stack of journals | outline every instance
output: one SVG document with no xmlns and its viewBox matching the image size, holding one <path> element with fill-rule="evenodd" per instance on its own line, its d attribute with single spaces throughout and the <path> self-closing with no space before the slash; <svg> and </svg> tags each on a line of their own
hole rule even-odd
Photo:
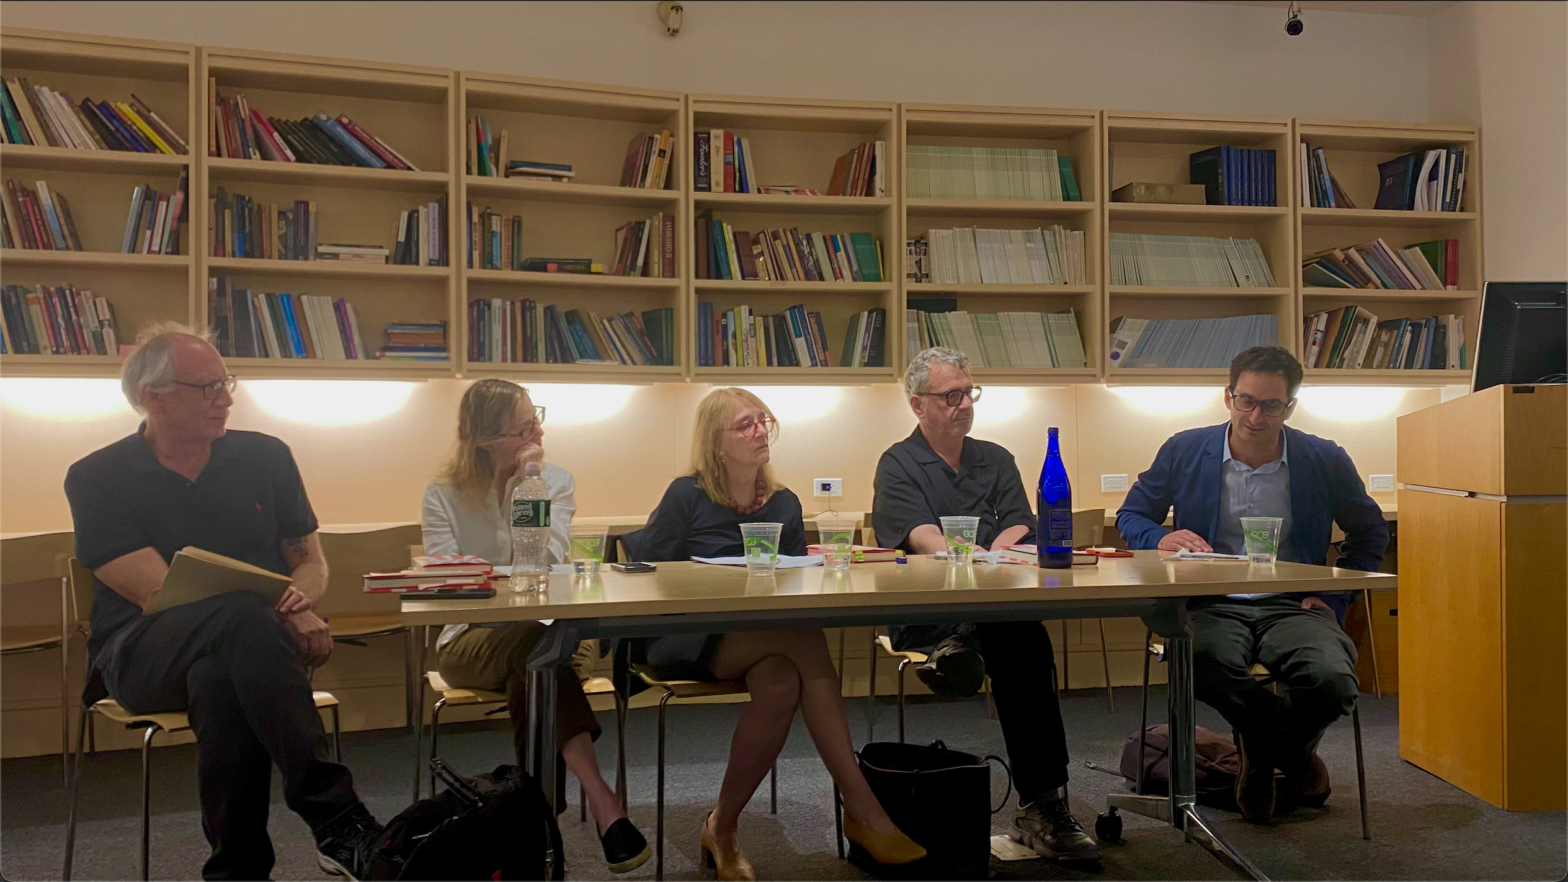
<svg viewBox="0 0 1568 882">
<path fill-rule="evenodd" d="M 848 321 L 844 346 L 841 351 L 840 367 L 882 367 L 885 363 L 886 309 L 874 308 L 857 314 Z"/>
<path fill-rule="evenodd" d="M 576 175 L 572 165 L 529 160 L 508 160 L 505 166 L 505 177 L 511 178 L 564 183 L 568 182 Z"/>
<path fill-rule="evenodd" d="M 6 89 L 0 89 L 0 129 L 5 143 L 31 145 L 183 155 L 189 152 L 185 141 L 140 99 L 133 94 L 131 103 L 102 101 L 95 104 L 89 97 L 78 103 L 68 94 L 53 91 L 44 86 L 33 86 L 25 79 L 6 79 Z"/>
<path fill-rule="evenodd" d="M 908 146 L 907 194 L 908 198 L 983 199 L 1049 201 L 1080 201 L 1081 197 L 1070 158 L 1059 154 L 1053 149 L 928 146 Z"/>
<path fill-rule="evenodd" d="M 208 233 L 211 255 L 215 257 L 231 257 L 309 261 L 314 258 L 317 232 L 317 216 L 314 201 L 295 200 L 292 209 L 279 209 L 276 204 L 263 205 L 242 194 L 231 194 L 219 186 L 210 204 Z"/>
<path fill-rule="evenodd" d="M 694 190 L 705 192 L 756 193 L 761 179 L 757 176 L 749 139 L 738 136 L 734 131 L 714 130 L 694 133 Z"/>
<path fill-rule="evenodd" d="M 67 284 L 55 287 L 37 285 L 32 292 L 19 285 L 6 285 L 0 298 L 0 339 L 6 354 L 72 355 L 119 355 L 120 346 L 112 307 L 106 299 Z"/>
<path fill-rule="evenodd" d="M 160 194 L 149 185 L 139 185 L 134 192 L 122 241 L 121 253 L 180 254 L 180 226 L 188 217 L 188 170 L 183 170 L 174 194 Z"/>
<path fill-rule="evenodd" d="M 704 211 L 699 216 L 696 227 L 697 249 L 697 279 L 716 279 L 784 281 L 839 281 L 882 282 L 880 243 L 868 232 L 854 232 L 847 234 L 802 233 L 798 228 L 767 230 L 755 233 L 734 230 L 730 224 L 712 219 L 711 212 Z"/>
<path fill-rule="evenodd" d="M 377 353 L 378 358 L 389 360 L 422 361 L 445 361 L 448 357 L 446 322 L 387 324 L 384 330 L 383 346 Z"/>
<path fill-rule="evenodd" d="M 853 150 L 838 159 L 833 170 L 828 189 L 828 195 L 880 197 L 886 196 L 886 142 L 880 141 L 861 143 Z"/>
<path fill-rule="evenodd" d="M 208 280 L 208 315 L 220 354 L 230 357 L 345 360 L 366 358 L 356 313 L 352 305 L 342 298 L 285 293 L 264 293 L 233 287 L 228 277 L 218 276 Z"/>
<path fill-rule="evenodd" d="M 500 363 L 596 363 L 666 366 L 674 364 L 674 321 L 672 308 L 660 308 L 637 313 L 625 312 L 603 320 L 591 311 L 576 309 L 566 311 L 531 300 L 505 300 L 497 298 L 473 300 L 469 304 L 468 360 L 477 362 Z"/>
<path fill-rule="evenodd" d="M 711 302 L 698 301 L 696 322 L 697 364 L 704 367 L 729 366 L 773 366 L 832 367 L 824 323 L 820 312 L 808 312 L 798 304 L 777 315 L 757 315 L 749 306 L 739 306 L 717 314 Z M 885 324 L 885 311 L 873 310 L 882 316 L 881 323 L 872 316 L 872 325 Z M 878 339 L 872 357 L 882 357 L 882 347 Z"/>
<path fill-rule="evenodd" d="M 1382 320 L 1362 307 L 1347 306 L 1307 316 L 1303 323 L 1303 364 L 1309 367 L 1340 369 L 1462 369 L 1468 367 L 1463 317 L 1450 314 L 1425 318 Z"/>
<path fill-rule="evenodd" d="M 523 258 L 521 245 L 522 229 L 522 215 L 500 215 L 488 207 L 475 216 L 471 201 L 468 205 L 469 229 L 469 268 L 521 270 Z"/>
<path fill-rule="evenodd" d="M 415 558 L 415 567 L 396 572 L 384 573 L 366 573 L 363 578 L 363 590 L 368 593 L 413 593 L 462 588 L 489 588 L 494 568 L 486 561 L 479 557 L 450 555 L 436 557 L 422 556 Z"/>
<path fill-rule="evenodd" d="M 1238 206 L 1277 206 L 1275 155 L 1273 150 L 1220 146 L 1194 153 L 1189 156 L 1189 183 L 1205 185 L 1207 204 Z"/>
<path fill-rule="evenodd" d="M 945 284 L 1082 284 L 1086 279 L 1085 232 L 1054 225 L 1047 230 L 983 229 L 970 228 L 930 229 L 925 237 L 906 244 L 906 261 L 912 252 L 916 277 L 912 281 Z"/>
<path fill-rule="evenodd" d="M 57 191 L 51 191 L 46 181 L 38 181 L 36 194 L 25 185 L 8 179 L 5 183 L 3 219 L 3 247 L 30 250 L 50 250 L 79 251 L 83 249 L 65 197 Z"/>
<path fill-rule="evenodd" d="M 611 275 L 659 278 L 675 278 L 675 214 L 662 212 L 647 220 L 628 222 L 615 230 L 615 261 L 611 270 Z"/>
<path fill-rule="evenodd" d="M 250 107 L 245 97 L 223 98 L 216 93 L 216 80 L 209 80 L 210 115 L 208 137 L 208 156 L 219 157 L 417 171 L 416 167 L 388 145 L 343 114 L 332 117 L 323 112 L 295 121 L 266 116 L 258 109 Z"/>
<path fill-rule="evenodd" d="M 965 352 L 976 367 L 1086 368 L 1086 359 L 1074 310 L 1070 309 L 1058 313 L 1010 312 L 991 314 L 973 314 L 955 309 L 956 301 L 924 298 L 911 301 L 906 314 L 906 343 L 911 354 L 939 346 Z M 922 310 L 916 305 L 935 309 Z"/>
<path fill-rule="evenodd" d="M 483 177 L 501 177 L 507 167 L 508 135 L 507 130 L 501 130 L 499 134 L 495 134 L 483 116 L 477 116 L 464 125 L 466 172 L 471 175 Z"/>
<path fill-rule="evenodd" d="M 1273 287 L 1275 283 L 1266 259 L 1256 240 L 1248 239 L 1133 234 L 1112 232 L 1110 236 L 1110 284 L 1218 287 Z"/>
<path fill-rule="evenodd" d="M 1415 152 L 1379 164 L 1380 185 L 1374 209 L 1446 212 L 1461 211 L 1467 165 L 1467 151 L 1457 146 Z"/>
<path fill-rule="evenodd" d="M 1274 345 L 1277 341 L 1277 316 L 1270 314 L 1205 319 L 1153 320 L 1119 317 L 1112 321 L 1109 359 L 1112 368 L 1223 368 L 1228 366 L 1235 355 L 1248 348 L 1261 345 Z"/>
<path fill-rule="evenodd" d="M 620 186 L 653 189 L 665 189 L 671 162 L 672 136 L 667 129 L 656 135 L 646 133 L 640 134 L 633 139 L 626 155 L 620 182 Z"/>
<path fill-rule="evenodd" d="M 316 247 L 315 256 L 317 260 L 327 260 L 348 263 L 362 263 L 384 265 L 390 252 L 383 246 L 345 244 L 321 244 Z"/>
<path fill-rule="evenodd" d="M 396 245 L 392 254 L 394 264 L 407 265 L 447 266 L 449 258 L 447 241 L 448 199 L 444 193 L 439 199 L 400 213 L 396 237 Z"/>
<path fill-rule="evenodd" d="M 1352 209 L 1356 206 L 1330 171 L 1323 147 L 1313 148 L 1303 142 L 1299 149 L 1299 171 L 1301 182 L 1301 197 L 1303 206 Z"/>
<path fill-rule="evenodd" d="M 1302 280 L 1306 287 L 1321 287 L 1408 290 L 1456 290 L 1458 286 L 1458 239 L 1443 239 L 1415 244 L 1396 251 L 1380 238 L 1370 242 L 1326 251 L 1303 260 Z"/>
</svg>

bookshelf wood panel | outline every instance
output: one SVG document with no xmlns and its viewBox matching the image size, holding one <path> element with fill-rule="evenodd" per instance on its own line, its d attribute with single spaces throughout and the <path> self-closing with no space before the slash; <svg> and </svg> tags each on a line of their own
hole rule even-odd
<svg viewBox="0 0 1568 882">
<path fill-rule="evenodd" d="M 58 272 L 67 272 L 80 268 L 97 268 L 130 270 L 153 269 L 187 269 L 194 265 L 194 258 L 189 255 L 123 254 L 115 252 L 83 251 L 61 251 L 18 249 L 6 249 L 0 252 L 0 263 L 14 267 L 27 266 L 56 267 Z"/>
<path fill-rule="evenodd" d="M 178 175 L 179 169 L 192 162 L 189 156 L 138 153 L 127 151 L 92 151 L 69 148 L 8 144 L 0 146 L 0 164 L 6 168 L 8 175 L 23 169 L 47 171 L 75 171 L 133 175 Z"/>
<path fill-rule="evenodd" d="M 518 200 L 593 205 L 640 207 L 647 211 L 674 210 L 680 201 L 680 192 L 674 191 L 600 185 L 483 177 L 470 175 L 465 177 L 464 184 L 471 199 Z"/>
</svg>

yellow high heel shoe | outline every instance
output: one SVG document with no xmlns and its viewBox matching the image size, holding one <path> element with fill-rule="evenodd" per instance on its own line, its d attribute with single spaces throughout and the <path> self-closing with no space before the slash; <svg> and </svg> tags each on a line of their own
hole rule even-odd
<svg viewBox="0 0 1568 882">
<path fill-rule="evenodd" d="M 872 861 L 884 866 L 894 866 L 912 863 L 925 857 L 927 853 L 925 849 L 900 831 L 890 835 L 874 831 L 847 817 L 844 820 L 844 837 L 865 852 Z"/>
<path fill-rule="evenodd" d="M 702 866 L 714 868 L 718 880 L 722 882 L 755 882 L 756 877 L 754 868 L 743 850 L 737 848 L 733 854 L 722 853 L 709 830 L 708 820 L 711 812 L 704 819 L 699 829 L 699 843 Z"/>
</svg>

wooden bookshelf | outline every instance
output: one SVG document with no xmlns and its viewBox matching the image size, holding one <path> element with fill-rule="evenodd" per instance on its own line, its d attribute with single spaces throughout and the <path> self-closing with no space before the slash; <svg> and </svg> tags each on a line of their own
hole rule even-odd
<svg viewBox="0 0 1568 882">
<path fill-rule="evenodd" d="M 684 187 L 687 147 L 682 93 L 466 72 L 459 73 L 460 125 L 456 137 L 461 196 L 456 205 L 464 250 L 459 256 L 462 370 L 465 376 L 547 377 L 553 382 L 635 383 L 680 381 L 686 370 L 685 260 L 681 241 L 686 235 Z M 619 313 L 673 309 L 674 364 L 666 366 L 477 361 L 468 359 L 469 305 L 479 299 L 509 301 L 525 299 L 606 320 Z M 475 217 L 485 210 L 522 217 L 522 257 L 588 258 L 614 269 L 617 228 L 630 221 L 648 221 L 660 215 L 672 217 L 676 240 L 674 270 L 666 277 L 595 275 L 487 269 L 472 264 L 467 229 L 469 207 Z M 507 159 L 570 164 L 575 174 L 569 183 L 476 175 L 469 147 L 468 125 L 483 116 L 495 137 L 507 131 Z M 629 147 L 640 134 L 671 133 L 670 166 L 663 189 L 620 186 Z"/>
<path fill-rule="evenodd" d="M 1151 319 L 1194 319 L 1266 314 L 1276 317 L 1279 344 L 1300 355 L 1295 280 L 1298 267 L 1293 226 L 1295 184 L 1291 162 L 1292 126 L 1290 118 L 1252 118 L 1163 113 L 1105 111 L 1103 136 L 1105 173 L 1102 195 L 1107 236 L 1100 254 L 1107 283 L 1105 321 L 1100 324 L 1102 352 L 1108 352 L 1110 320 L 1122 316 Z M 1110 284 L 1110 235 L 1120 233 L 1257 239 L 1275 282 L 1272 287 L 1240 288 Z M 1191 154 L 1216 146 L 1232 146 L 1276 151 L 1275 206 L 1179 205 L 1110 202 L 1111 191 L 1133 182 L 1189 184 Z M 1101 369 L 1107 382 L 1184 385 L 1224 383 L 1229 375 L 1225 368 L 1110 368 L 1107 362 Z"/>
<path fill-rule="evenodd" d="M 39 180 L 66 197 L 84 251 L 8 249 L 0 253 L 0 283 L 27 287 L 71 285 L 107 299 L 112 304 L 119 341 L 128 344 L 140 326 L 154 320 L 194 321 L 196 274 L 192 226 L 188 220 L 181 228 L 180 255 L 120 254 L 127 216 L 136 186 L 149 183 L 163 194 L 175 191 L 181 173 L 193 165 L 194 156 L 83 149 L 56 146 L 7 144 L 0 148 L 3 177 L 33 189 Z M 74 100 L 129 101 L 134 92 L 189 144 L 195 111 L 196 46 L 6 28 L 0 32 L 0 74 L 6 79 L 19 78 L 69 94 Z M 0 371 L 9 376 L 110 377 L 119 373 L 119 355 L 9 355 L 0 356 Z"/>
<path fill-rule="evenodd" d="M 1069 284 L 977 283 L 913 283 L 904 272 L 898 327 L 902 365 L 914 356 L 905 318 L 910 298 L 952 298 L 958 310 L 973 314 L 1073 311 L 1085 355 L 1086 368 L 1069 368 L 972 365 L 971 372 L 977 381 L 1015 385 L 1066 384 L 1098 381 L 1104 354 L 1100 326 L 1104 324 L 1101 259 L 1103 223 L 1100 206 L 1102 162 L 1100 111 L 940 104 L 905 104 L 900 106 L 901 164 L 898 192 L 903 198 L 903 237 L 905 245 L 935 229 L 974 228 L 1012 230 L 1047 229 L 1057 225 L 1085 233 L 1084 282 Z M 1070 161 L 1080 198 L 1076 201 L 913 196 L 910 189 L 910 147 L 936 147 L 1051 150 Z"/>
<path fill-rule="evenodd" d="M 1305 286 L 1298 267 L 1294 275 L 1302 298 L 1296 335 L 1298 352 L 1304 335 L 1302 325 L 1308 315 L 1349 305 L 1368 310 L 1380 320 L 1451 315 L 1464 317 L 1466 368 L 1457 370 L 1345 369 L 1307 368 L 1308 382 L 1353 385 L 1421 385 L 1468 384 L 1479 327 L 1482 283 L 1481 162 L 1479 129 L 1468 126 L 1333 120 L 1296 120 L 1295 143 L 1323 149 L 1330 170 L 1356 208 L 1312 208 L 1297 186 L 1295 235 L 1300 258 L 1329 249 L 1381 239 L 1396 250 L 1414 243 L 1451 238 L 1459 241 L 1457 289 L 1429 290 L 1379 290 Z M 1380 184 L 1378 164 L 1413 151 L 1459 145 L 1467 151 L 1463 199 L 1458 212 L 1373 209 Z M 1290 153 L 1299 170 L 1298 147 Z"/>
<path fill-rule="evenodd" d="M 395 250 L 400 212 L 446 197 L 456 205 L 451 137 L 456 125 L 455 75 L 451 70 L 241 50 L 202 48 L 199 52 L 198 151 L 202 154 L 193 190 L 202 241 L 198 311 L 202 324 L 210 323 L 207 284 L 221 276 L 236 290 L 320 295 L 348 300 L 357 314 L 364 359 L 228 358 L 234 371 L 244 377 L 407 378 L 453 376 L 459 366 L 455 266 L 374 264 L 316 260 L 261 259 L 215 255 L 210 231 L 212 201 L 220 189 L 287 210 L 297 199 L 314 203 L 318 242 L 375 245 Z M 270 161 L 208 155 L 215 125 L 210 89 L 213 84 L 219 96 L 244 95 L 250 107 L 269 117 L 299 120 L 321 112 L 346 115 L 404 156 L 418 171 Z M 406 361 L 376 358 L 386 325 L 411 322 L 446 322 L 449 358 L 443 361 Z M 455 217 L 447 232 L 449 254 L 458 254 Z"/>
</svg>

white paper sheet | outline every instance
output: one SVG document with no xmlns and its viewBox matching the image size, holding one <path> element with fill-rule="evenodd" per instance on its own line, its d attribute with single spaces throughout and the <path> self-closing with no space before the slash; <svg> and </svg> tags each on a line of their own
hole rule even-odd
<svg viewBox="0 0 1568 882">
<path fill-rule="evenodd" d="M 1182 549 L 1171 559 L 1183 560 L 1228 561 L 1240 561 L 1244 562 L 1248 560 L 1247 555 L 1231 555 L 1212 552 L 1196 552 L 1186 549 Z"/>
</svg>

